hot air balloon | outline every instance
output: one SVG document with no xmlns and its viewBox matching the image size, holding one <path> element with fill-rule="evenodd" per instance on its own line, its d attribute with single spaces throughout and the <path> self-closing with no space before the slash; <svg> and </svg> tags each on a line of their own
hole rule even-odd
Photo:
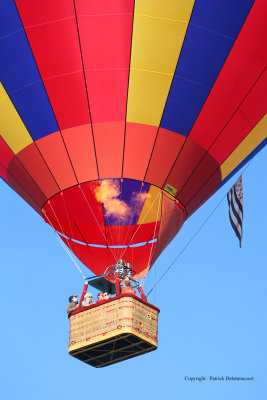
<svg viewBox="0 0 267 400">
<path fill-rule="evenodd" d="M 118 260 L 124 259 L 133 266 L 134 281 L 145 275 L 188 218 L 245 163 L 266 145 L 267 76 L 266 72 L 267 56 L 266 46 L 267 30 L 265 19 L 267 4 L 265 0 L 190 0 L 186 1 L 160 0 L 69 0 L 47 1 L 21 0 L 2 0 L 0 7 L 0 43 L 1 49 L 0 78 L 0 176 L 51 225 L 71 251 L 96 275 L 104 274 L 109 266 L 118 265 Z"/>
</svg>

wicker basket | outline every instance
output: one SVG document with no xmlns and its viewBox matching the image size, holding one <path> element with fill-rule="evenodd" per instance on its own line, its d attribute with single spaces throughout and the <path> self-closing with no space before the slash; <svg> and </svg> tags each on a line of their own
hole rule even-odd
<svg viewBox="0 0 267 400">
<path fill-rule="evenodd" d="M 157 334 L 158 316 L 159 310 L 155 307 L 141 300 L 135 296 L 127 294 L 119 296 L 88 308 L 79 312 L 75 312 L 70 317 L 70 332 L 69 353 L 80 360 L 95 367 L 102 367 L 152 351 L 157 348 Z"/>
</svg>

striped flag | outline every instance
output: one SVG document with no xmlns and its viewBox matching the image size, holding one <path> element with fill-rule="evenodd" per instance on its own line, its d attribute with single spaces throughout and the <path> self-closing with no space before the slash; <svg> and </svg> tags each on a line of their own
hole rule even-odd
<svg viewBox="0 0 267 400">
<path fill-rule="evenodd" d="M 242 244 L 242 233 L 243 211 L 243 194 L 242 177 L 241 175 L 235 184 L 234 184 L 228 193 L 227 196 L 229 207 L 229 216 L 231 224 L 238 238 L 240 243 L 240 248 Z"/>
</svg>

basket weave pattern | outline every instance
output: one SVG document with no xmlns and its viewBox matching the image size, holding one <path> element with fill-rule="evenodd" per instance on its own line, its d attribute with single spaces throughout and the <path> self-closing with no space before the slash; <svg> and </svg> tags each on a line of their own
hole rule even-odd
<svg viewBox="0 0 267 400">
<path fill-rule="evenodd" d="M 96 307 L 81 312 L 70 317 L 70 328 L 69 351 L 75 348 L 87 346 L 88 344 L 105 339 L 105 337 L 115 336 L 127 331 L 134 333 L 145 340 L 156 346 L 157 346 L 157 336 L 158 314 L 156 310 L 132 297 L 122 297 L 111 302 L 103 303 Z"/>
</svg>

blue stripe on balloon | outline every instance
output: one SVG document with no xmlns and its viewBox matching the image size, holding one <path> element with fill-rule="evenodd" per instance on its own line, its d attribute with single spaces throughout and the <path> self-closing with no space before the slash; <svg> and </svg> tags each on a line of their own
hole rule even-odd
<svg viewBox="0 0 267 400">
<path fill-rule="evenodd" d="M 166 104 L 161 123 L 162 127 L 186 136 L 189 134 L 196 119 L 199 114 L 208 95 L 228 55 L 254 1 L 252 0 L 198 0 L 195 4 L 185 39 Z"/>
<path fill-rule="evenodd" d="M 222 181 L 219 188 L 221 187 L 230 179 L 246 164 L 260 151 L 267 145 L 267 139 L 264 139 L 254 150 L 254 151 L 247 156 L 229 175 Z"/>
<path fill-rule="evenodd" d="M 0 79 L 11 100 L 28 130 L 34 140 L 36 140 L 51 133 L 59 130 L 55 117 L 32 53 L 14 2 L 10 0 L 1 0 L 0 5 L 0 55 L 1 59 L 0 66 Z"/>
</svg>

